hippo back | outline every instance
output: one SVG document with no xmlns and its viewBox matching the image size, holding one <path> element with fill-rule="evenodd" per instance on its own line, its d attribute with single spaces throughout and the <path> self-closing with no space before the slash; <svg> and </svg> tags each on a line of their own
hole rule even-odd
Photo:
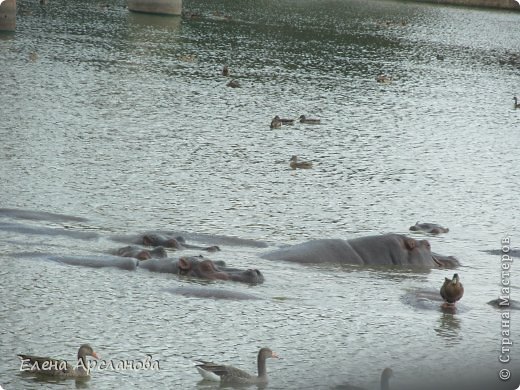
<svg viewBox="0 0 520 390">
<path fill-rule="evenodd" d="M 262 255 L 262 257 L 271 260 L 282 260 L 303 263 L 320 263 L 337 262 L 353 264 L 364 264 L 362 259 L 354 250 L 347 241 L 338 239 L 317 239 L 287 247 L 282 248 Z"/>
</svg>

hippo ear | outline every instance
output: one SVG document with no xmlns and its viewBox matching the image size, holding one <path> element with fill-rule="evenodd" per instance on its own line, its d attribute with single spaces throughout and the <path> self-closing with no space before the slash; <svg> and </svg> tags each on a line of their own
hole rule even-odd
<svg viewBox="0 0 520 390">
<path fill-rule="evenodd" d="M 404 242 L 405 248 L 409 250 L 412 250 L 416 247 L 416 243 L 415 239 L 409 237 L 405 237 Z"/>
<path fill-rule="evenodd" d="M 148 246 L 152 246 L 152 240 L 148 235 L 144 235 L 142 239 L 143 245 Z"/>
<path fill-rule="evenodd" d="M 183 270 L 186 271 L 188 271 L 190 268 L 191 270 L 191 262 L 185 258 L 184 257 L 180 257 L 178 261 L 178 267 Z"/>
</svg>

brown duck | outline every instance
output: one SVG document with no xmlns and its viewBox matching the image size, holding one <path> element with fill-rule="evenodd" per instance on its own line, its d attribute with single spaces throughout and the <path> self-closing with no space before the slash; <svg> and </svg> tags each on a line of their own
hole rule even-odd
<svg viewBox="0 0 520 390">
<path fill-rule="evenodd" d="M 463 285 L 460 283 L 458 274 L 455 273 L 452 279 L 446 278 L 440 290 L 440 294 L 443 299 L 449 304 L 454 304 L 463 297 L 464 291 Z"/>
<path fill-rule="evenodd" d="M 96 359 L 100 359 L 89 344 L 84 344 L 80 346 L 77 355 L 77 363 L 73 365 L 70 364 L 65 360 L 22 354 L 18 355 L 22 361 L 22 370 L 34 374 L 63 378 L 84 378 L 90 376 L 89 369 L 89 365 L 86 357 L 90 356 Z"/>
<path fill-rule="evenodd" d="M 291 169 L 295 170 L 296 169 L 308 169 L 312 168 L 313 164 L 312 162 L 308 161 L 298 161 L 298 157 L 295 155 L 293 155 L 290 160 L 290 165 Z"/>
<path fill-rule="evenodd" d="M 204 379 L 219 382 L 226 384 L 234 383 L 235 384 L 264 384 L 268 382 L 268 379 L 266 369 L 266 359 L 271 358 L 278 358 L 278 355 L 269 348 L 261 348 L 258 354 L 257 360 L 258 370 L 258 375 L 253 375 L 245 371 L 229 365 L 222 365 L 204 361 L 198 361 L 201 363 L 196 365 L 198 371 Z"/>
</svg>

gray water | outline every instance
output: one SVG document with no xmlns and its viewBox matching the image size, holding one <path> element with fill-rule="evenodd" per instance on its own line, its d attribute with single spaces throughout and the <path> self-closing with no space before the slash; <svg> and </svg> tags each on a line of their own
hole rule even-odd
<svg viewBox="0 0 520 390">
<path fill-rule="evenodd" d="M 393 368 L 395 389 L 410 384 L 462 383 L 470 377 L 498 382 L 499 369 L 511 369 L 512 378 L 505 388 L 516 388 L 520 382 L 520 346 L 513 345 L 510 364 L 499 364 L 501 314 L 485 303 L 500 294 L 500 256 L 483 251 L 500 249 L 500 240 L 508 235 L 518 248 L 519 215 L 520 111 L 513 109 L 512 95 L 520 93 L 520 13 L 386 1 L 184 1 L 184 9 L 203 14 L 199 19 L 142 15 L 128 12 L 122 0 L 108 3 L 53 0 L 43 7 L 35 1 L 18 1 L 17 32 L 0 35 L 0 207 L 81 217 L 86 220 L 24 219 L 1 215 L 0 384 L 6 389 L 75 388 L 75 382 L 47 383 L 20 374 L 17 352 L 74 359 L 79 344 L 89 342 L 103 359 L 141 361 L 148 354 L 160 362 L 160 370 L 97 370 L 84 386 L 91 389 L 123 388 L 214 388 L 201 380 L 191 361 L 198 358 L 233 364 L 254 373 L 257 349 L 268 345 L 284 359 L 268 361 L 269 389 L 325 389 L 347 382 L 374 388 L 383 367 Z M 449 234 L 428 238 L 435 252 L 457 256 L 463 265 L 458 270 L 466 291 L 455 314 L 442 312 L 436 305 L 415 308 L 406 297 L 421 289 L 437 290 L 451 271 L 412 272 L 408 270 L 302 265 L 264 260 L 258 255 L 277 246 L 319 238 L 349 238 L 389 232 L 406 233 L 417 220 L 440 223 L 450 228 Z M 189 298 L 168 293 L 163 289 L 207 283 L 139 270 L 75 267 L 31 258 L 20 253 L 102 254 L 121 246 L 110 237 L 138 233 L 149 230 L 176 230 L 198 244 L 220 244 L 222 251 L 208 256 L 239 268 L 257 267 L 265 274 L 265 284 L 254 286 L 218 281 L 208 285 L 261 296 L 264 300 L 238 301 Z M 295 118 L 302 114 L 323 119 L 320 126 L 297 125 L 271 130 L 268 123 L 276 115 Z M 288 163 L 292 154 L 314 162 L 312 170 L 290 170 Z M 270 248 L 234 245 L 228 237 L 267 242 Z M 225 63 L 242 88 L 230 89 L 220 71 Z M 517 269 L 513 262 L 511 298 L 517 298 Z M 513 311 L 510 336 L 516 341 L 520 326 Z M 394 77 L 390 84 L 375 83 L 380 72 Z"/>
</svg>

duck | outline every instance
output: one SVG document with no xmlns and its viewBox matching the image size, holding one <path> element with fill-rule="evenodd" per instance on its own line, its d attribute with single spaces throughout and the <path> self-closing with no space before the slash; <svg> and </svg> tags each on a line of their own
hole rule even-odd
<svg viewBox="0 0 520 390">
<path fill-rule="evenodd" d="M 266 359 L 271 358 L 279 358 L 279 356 L 269 348 L 265 347 L 259 350 L 257 359 L 258 375 L 253 375 L 245 371 L 229 365 L 223 365 L 205 361 L 199 360 L 195 367 L 203 378 L 206 380 L 228 384 L 232 383 L 237 384 L 264 384 L 268 383 L 268 379 L 266 369 Z"/>
<path fill-rule="evenodd" d="M 225 85 L 232 88 L 239 88 L 240 86 L 239 82 L 236 80 L 234 79 L 230 81 Z"/>
<path fill-rule="evenodd" d="M 308 118 L 304 115 L 302 115 L 299 117 L 300 123 L 309 124 L 320 124 L 321 120 L 320 119 L 316 119 Z"/>
<path fill-rule="evenodd" d="M 228 77 L 230 73 L 229 74 L 229 69 L 227 65 L 224 65 L 223 69 L 222 70 L 222 75 L 226 77 Z"/>
<path fill-rule="evenodd" d="M 277 114 L 274 118 L 282 123 L 282 125 L 293 125 L 295 120 L 294 119 L 282 118 L 280 118 Z"/>
<path fill-rule="evenodd" d="M 90 376 L 90 371 L 86 356 L 90 356 L 96 359 L 100 358 L 89 344 L 83 344 L 78 348 L 77 359 L 77 363 L 74 365 L 68 364 L 66 360 L 57 359 L 46 357 L 42 357 L 24 354 L 20 354 L 16 355 L 22 360 L 22 370 L 24 367 L 28 370 L 23 370 L 33 374 L 49 376 L 61 378 L 85 378 Z"/>
<path fill-rule="evenodd" d="M 390 390 L 390 386 L 389 383 L 390 379 L 393 375 L 393 373 L 392 369 L 387 367 L 382 372 L 380 379 L 380 389 L 383 390 Z M 366 389 L 360 387 L 347 384 L 342 384 L 344 385 L 339 385 L 334 388 L 336 390 L 364 390 Z"/>
<path fill-rule="evenodd" d="M 298 159 L 299 158 L 295 155 L 293 155 L 290 160 L 290 166 L 293 170 L 298 168 L 301 169 L 308 169 L 312 168 L 313 164 L 312 162 L 308 161 L 297 161 Z"/>
<path fill-rule="evenodd" d="M 520 103 L 518 103 L 518 100 L 516 96 L 513 97 L 514 102 L 514 106 L 515 110 L 516 108 L 520 108 Z"/>
<path fill-rule="evenodd" d="M 440 295 L 445 301 L 448 305 L 453 305 L 463 297 L 464 291 L 463 285 L 460 283 L 459 276 L 456 272 L 451 280 L 446 277 L 444 282 L 440 290 Z"/>
<path fill-rule="evenodd" d="M 271 129 L 276 128 L 280 128 L 282 124 L 282 122 L 278 116 L 275 116 L 272 120 L 270 126 Z"/>
<path fill-rule="evenodd" d="M 277 115 L 272 119 L 271 124 L 271 128 L 278 128 L 282 126 L 280 125 L 293 125 L 294 123 L 294 119 L 289 119 L 281 118 Z"/>
</svg>

